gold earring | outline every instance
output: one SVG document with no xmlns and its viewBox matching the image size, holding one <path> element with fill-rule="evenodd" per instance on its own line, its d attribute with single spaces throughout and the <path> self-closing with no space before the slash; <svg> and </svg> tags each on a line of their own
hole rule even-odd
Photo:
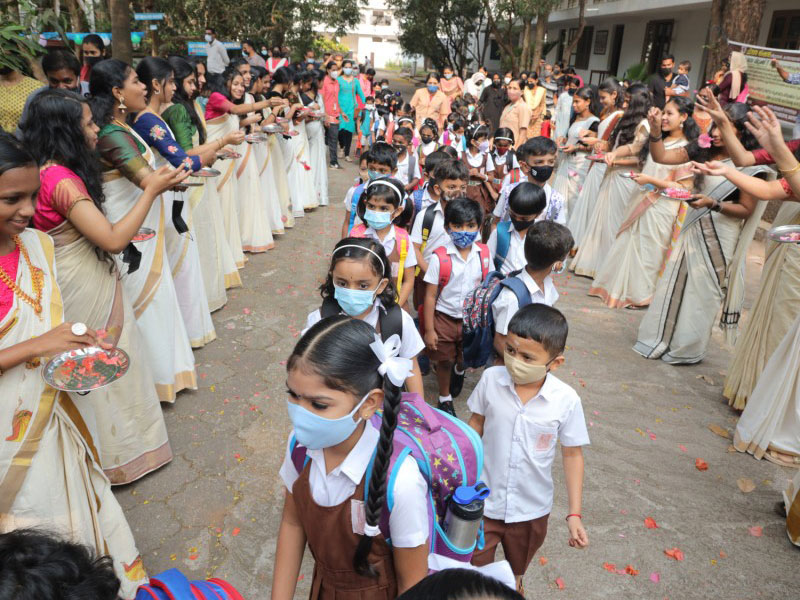
<svg viewBox="0 0 800 600">
<path fill-rule="evenodd" d="M 127 107 L 124 102 L 124 98 L 120 96 L 119 100 L 119 104 L 118 109 L 123 112 L 125 112 L 127 108 Z"/>
</svg>

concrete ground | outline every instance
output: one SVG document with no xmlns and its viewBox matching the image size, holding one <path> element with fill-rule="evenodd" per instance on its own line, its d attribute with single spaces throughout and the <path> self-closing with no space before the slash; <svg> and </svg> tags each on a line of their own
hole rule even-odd
<svg viewBox="0 0 800 600">
<path fill-rule="evenodd" d="M 525 577 L 528 597 L 693 599 L 698 598 L 797 598 L 800 583 L 799 552 L 787 539 L 783 521 L 773 509 L 793 471 L 731 451 L 731 442 L 708 427 L 730 436 L 738 418 L 720 395 L 731 352 L 716 331 L 707 358 L 699 365 L 681 368 L 643 359 L 631 351 L 642 312 L 606 309 L 597 299 L 586 297 L 589 280 L 563 275 L 556 277 L 561 297 L 558 306 L 571 322 L 566 364 L 557 374 L 580 392 L 593 444 L 587 448 L 583 518 L 591 540 L 587 550 L 575 550 L 567 546 L 566 495 L 560 458 L 553 467 L 556 493 L 548 537 Z M 244 287 L 230 292 L 228 305 L 213 315 L 219 339 L 196 353 L 199 390 L 180 394 L 175 404 L 164 408 L 175 458 L 172 463 L 134 484 L 116 489 L 151 575 L 175 566 L 194 579 L 215 576 L 229 579 L 248 600 L 269 598 L 276 538 L 281 515 L 283 488 L 278 475 L 290 426 L 285 406 L 285 361 L 305 324 L 306 315 L 321 304 L 317 289 L 325 274 L 330 250 L 337 239 L 343 215 L 341 200 L 356 174 L 355 166 L 343 162 L 344 171 L 330 171 L 331 206 L 308 214 L 266 254 L 252 255 L 242 274 Z M 756 293 L 764 251 L 759 243 L 753 247 L 747 263 L 748 308 Z M 313 563 L 307 555 L 299 578 L 297 598 L 307 596 Z M 480 374 L 469 374 L 463 395 L 455 402 L 461 418 L 469 418 L 465 400 Z M 748 478 L 756 488 L 745 494 L 736 482 Z M 677 562 L 664 553 L 678 547 L 686 558 Z M 696 457 L 709 463 L 706 472 L 695 469 Z M 433 377 L 425 382 L 431 398 L 435 398 Z M 656 530 L 644 526 L 647 516 L 657 521 Z M 630 565 L 638 574 L 617 574 Z M 404 84 L 392 84 L 409 95 Z"/>
</svg>

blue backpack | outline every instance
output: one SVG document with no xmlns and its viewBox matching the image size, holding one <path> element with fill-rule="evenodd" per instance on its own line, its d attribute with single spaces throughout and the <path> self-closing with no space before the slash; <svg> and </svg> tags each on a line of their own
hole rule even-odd
<svg viewBox="0 0 800 600">
<path fill-rule="evenodd" d="M 513 225 L 511 221 L 503 221 L 498 224 L 496 229 L 497 239 L 494 262 L 496 271 L 501 271 L 502 266 L 508 254 L 510 246 L 511 232 Z"/>
<path fill-rule="evenodd" d="M 139 586 L 134 600 L 244 600 L 241 594 L 228 582 L 215 578 L 204 581 L 190 581 L 177 569 L 173 568 L 151 578 L 149 584 Z"/>
<path fill-rule="evenodd" d="M 494 346 L 495 326 L 492 305 L 504 288 L 510 289 L 515 295 L 520 308 L 529 305 L 532 301 L 530 293 L 522 280 L 517 277 L 520 271 L 515 271 L 506 276 L 498 271 L 493 271 L 487 275 L 484 282 L 467 295 L 464 301 L 463 320 L 463 359 L 465 367 L 478 368 L 485 366 L 490 360 Z"/>
<path fill-rule="evenodd" d="M 366 185 L 365 183 L 360 183 L 355 189 L 351 199 L 350 214 L 348 230 L 348 235 L 353 228 L 355 224 L 355 220 L 357 212 L 358 203 Z"/>
</svg>

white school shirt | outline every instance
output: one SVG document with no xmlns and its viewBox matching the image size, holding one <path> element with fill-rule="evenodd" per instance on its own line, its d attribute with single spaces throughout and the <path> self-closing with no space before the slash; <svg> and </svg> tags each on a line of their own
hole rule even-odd
<svg viewBox="0 0 800 600">
<path fill-rule="evenodd" d="M 431 257 L 435 248 L 444 244 L 450 239 L 444 227 L 444 211 L 440 203 L 436 202 L 434 210 L 434 218 L 425 248 L 422 253 L 423 257 L 426 262 L 430 262 Z M 422 228 L 425 212 L 424 210 L 416 215 L 411 235 L 411 239 L 412 243 L 422 245 Z"/>
<path fill-rule="evenodd" d="M 563 225 L 567 223 L 564 199 L 562 194 L 551 187 L 549 183 L 545 183 L 542 187 L 545 192 L 546 198 L 546 207 L 536 219 L 537 222 L 545 219 L 550 220 Z M 523 181 L 512 183 L 510 173 L 504 177 L 499 199 L 495 208 L 493 215 L 503 221 L 506 221 L 510 219 L 508 204 L 511 191 Z"/>
<path fill-rule="evenodd" d="M 508 335 L 508 324 L 520 308 L 516 296 L 513 291 L 504 287 L 492 304 L 492 311 L 495 324 L 495 331 L 503 335 Z M 544 281 L 544 289 L 540 289 L 525 268 L 517 277 L 524 283 L 531 297 L 531 304 L 545 304 L 552 307 L 558 299 L 559 295 L 549 274 Z"/>
<path fill-rule="evenodd" d="M 364 476 L 380 436 L 379 431 L 368 423 L 361 437 L 342 463 L 328 474 L 323 450 L 307 449 L 307 456 L 310 460 L 309 484 L 314 502 L 322 507 L 332 507 L 340 504 L 352 496 Z M 428 488 L 415 460 L 410 458 L 395 466 L 396 476 L 394 487 L 394 505 L 389 517 L 389 525 L 392 545 L 396 547 L 415 548 L 425 543 L 429 534 L 428 511 Z M 289 493 L 300 474 L 294 466 L 291 455 L 291 440 L 294 435 L 293 430 L 289 440 L 280 475 Z"/>
<path fill-rule="evenodd" d="M 420 178 L 419 160 L 415 157 L 414 172 L 409 174 L 409 158 L 410 154 L 407 150 L 404 160 L 397 162 L 397 171 L 395 177 L 405 185 L 407 185 L 413 179 Z"/>
<path fill-rule="evenodd" d="M 380 239 L 377 231 L 368 225 L 365 231 L 365 236 L 369 237 L 381 243 L 384 249 L 386 256 L 389 257 L 395 248 L 396 242 L 396 231 L 394 226 L 390 227 L 389 231 L 382 241 Z M 408 244 L 407 253 L 404 265 L 404 282 L 409 272 L 408 269 L 417 266 L 416 254 L 409 236 L 409 240 Z M 399 268 L 397 263 L 392 263 L 392 276 L 397 277 Z"/>
<path fill-rule="evenodd" d="M 420 144 L 419 148 L 424 156 L 426 157 L 436 150 L 438 145 L 436 140 L 432 140 L 432 141 L 426 144 Z"/>
<path fill-rule="evenodd" d="M 467 161 L 472 168 L 480 168 L 483 163 L 484 154 L 487 158 L 485 168 L 483 172 L 484 174 L 494 170 L 495 166 L 490 153 L 479 152 L 473 156 L 468 150 L 465 154 Z"/>
<path fill-rule="evenodd" d="M 505 276 L 514 271 L 524 269 L 527 264 L 524 252 L 525 234 L 520 234 L 512 225 L 510 233 L 509 246 L 500 270 Z M 490 252 L 493 257 L 497 257 L 497 229 L 495 228 L 492 232 L 487 242 Z"/>
<path fill-rule="evenodd" d="M 550 514 L 553 503 L 552 465 L 556 452 L 556 441 L 567 447 L 584 446 L 590 443 L 580 398 L 575 390 L 552 374 L 548 374 L 539 393 L 525 404 L 521 403 L 512 380 L 505 366 L 487 368 L 467 402 L 471 412 L 485 417 L 483 434 L 484 456 L 483 480 L 492 491 L 486 500 L 484 516 L 510 523 L 529 521 Z"/>
<path fill-rule="evenodd" d="M 404 358 L 413 359 L 426 347 L 414 323 L 413 317 L 404 310 L 401 309 L 401 315 L 402 319 L 401 328 L 401 344 L 399 350 L 399 356 Z M 377 327 L 380 314 L 380 310 L 383 306 L 381 301 L 378 297 L 375 301 L 372 309 L 363 320 L 374 328 Z M 321 320 L 321 309 L 317 309 L 308 314 L 306 328 L 300 333 L 303 335 L 314 325 Z M 340 314 L 347 314 L 342 311 Z"/>
<path fill-rule="evenodd" d="M 482 281 L 483 269 L 478 245 L 473 243 L 465 261 L 452 241 L 448 240 L 443 246 L 450 257 L 452 265 L 451 274 L 447 285 L 442 289 L 435 306 L 436 310 L 456 319 L 461 319 L 463 315 L 463 302 L 467 295 L 475 289 Z M 425 283 L 439 284 L 440 263 L 438 257 L 434 253 L 429 262 L 429 267 L 424 278 Z M 493 268 L 488 264 L 488 272 Z M 491 262 L 491 255 L 488 260 Z"/>
<path fill-rule="evenodd" d="M 350 187 L 346 193 L 343 203 L 345 207 L 346 212 L 351 212 L 352 206 L 353 195 L 356 189 L 360 183 Z M 353 223 L 354 227 L 362 223 L 361 219 L 360 219 L 356 213 Z"/>
</svg>

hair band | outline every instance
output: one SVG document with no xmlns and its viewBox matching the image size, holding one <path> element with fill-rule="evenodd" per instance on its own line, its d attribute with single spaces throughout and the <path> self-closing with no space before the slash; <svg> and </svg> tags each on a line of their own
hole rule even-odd
<svg viewBox="0 0 800 600">
<path fill-rule="evenodd" d="M 386 278 L 386 269 L 385 264 L 379 255 L 373 250 L 359 245 L 351 244 L 346 244 L 335 249 L 332 254 L 332 257 L 340 250 L 344 248 L 356 248 L 361 250 L 366 251 L 374 255 L 379 261 L 382 265 L 383 269 L 383 277 Z"/>
<path fill-rule="evenodd" d="M 393 184 L 389 181 L 385 179 L 375 179 L 367 184 L 366 189 L 367 190 L 376 185 L 383 185 L 389 187 L 396 192 L 401 202 L 405 195 Z"/>
<path fill-rule="evenodd" d="M 499 136 L 496 136 L 492 139 L 497 140 L 503 140 L 508 141 L 513 143 L 513 141 L 511 138 Z"/>
</svg>

